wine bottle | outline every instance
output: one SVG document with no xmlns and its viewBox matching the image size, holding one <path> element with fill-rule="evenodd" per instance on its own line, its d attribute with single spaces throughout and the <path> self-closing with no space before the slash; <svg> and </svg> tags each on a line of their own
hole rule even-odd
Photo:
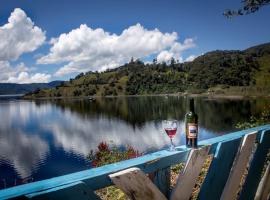
<svg viewBox="0 0 270 200">
<path fill-rule="evenodd" d="M 189 104 L 189 113 L 188 111 L 185 117 L 186 133 L 186 146 L 189 147 L 195 148 L 197 147 L 198 135 L 198 116 L 195 112 L 194 107 L 194 99 L 190 99 Z"/>
</svg>

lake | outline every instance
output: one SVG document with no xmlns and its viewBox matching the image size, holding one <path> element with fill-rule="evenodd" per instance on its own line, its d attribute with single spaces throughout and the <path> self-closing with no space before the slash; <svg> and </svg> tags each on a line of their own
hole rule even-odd
<svg viewBox="0 0 270 200">
<path fill-rule="evenodd" d="M 173 142 L 177 145 L 184 144 L 184 116 L 187 110 L 188 98 L 173 96 L 155 96 L 151 97 L 133 97 L 99 98 L 94 102 L 87 100 L 43 100 L 31 101 L 14 98 L 1 98 L 0 103 L 0 188 L 9 187 L 20 184 L 49 178 L 91 168 L 91 162 L 86 158 L 91 150 L 96 150 L 98 144 L 103 141 L 121 148 L 130 145 L 140 152 L 145 153 L 169 147 L 169 138 L 162 129 L 161 120 L 170 118 L 179 120 L 179 128 Z M 199 117 L 199 140 L 215 137 L 236 130 L 235 126 L 237 122 L 244 122 L 252 115 L 257 115 L 263 110 L 264 106 L 270 103 L 270 99 L 257 98 L 251 99 L 219 99 L 195 98 L 195 109 Z"/>
</svg>

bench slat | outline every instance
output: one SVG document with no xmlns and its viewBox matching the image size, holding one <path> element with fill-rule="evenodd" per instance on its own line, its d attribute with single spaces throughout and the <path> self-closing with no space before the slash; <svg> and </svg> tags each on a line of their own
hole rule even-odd
<svg viewBox="0 0 270 200">
<path fill-rule="evenodd" d="M 178 178 L 177 183 L 172 193 L 171 200 L 188 200 L 192 194 L 192 190 L 196 183 L 196 181 L 201 171 L 203 165 L 208 155 L 209 149 L 210 151 L 210 146 L 206 146 L 199 149 L 195 149 L 191 150 L 189 157 L 187 161 L 184 169 L 181 173 Z"/>
<path fill-rule="evenodd" d="M 131 168 L 126 170 L 125 170 L 109 175 L 109 176 L 115 185 L 125 193 L 130 199 L 135 200 L 167 200 L 167 199 L 159 190 L 147 176 L 138 168 Z"/>
<path fill-rule="evenodd" d="M 268 164 L 267 168 L 264 174 L 264 176 L 263 176 L 258 188 L 256 195 L 254 200 L 262 200 L 269 199 L 270 195 L 270 164 Z"/>
<path fill-rule="evenodd" d="M 235 158 L 234 165 L 233 163 L 232 169 L 225 186 L 221 197 L 221 200 L 231 200 L 236 198 L 239 188 L 242 177 L 244 174 L 250 158 L 254 145 L 256 138 L 257 132 L 255 132 L 244 136 L 242 139 L 240 148 L 239 149 Z"/>
</svg>

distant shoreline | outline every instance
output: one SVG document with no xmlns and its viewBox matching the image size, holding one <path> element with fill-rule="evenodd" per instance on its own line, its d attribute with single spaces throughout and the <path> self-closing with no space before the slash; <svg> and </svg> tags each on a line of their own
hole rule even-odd
<svg viewBox="0 0 270 200">
<path fill-rule="evenodd" d="M 0 94 L 0 98 L 3 97 L 22 97 L 26 94 Z"/>
<path fill-rule="evenodd" d="M 127 97 L 145 97 L 150 96 L 148 97 L 155 96 L 159 96 L 163 97 L 170 96 L 189 97 L 196 97 L 194 98 L 200 97 L 204 97 L 210 99 L 240 99 L 257 98 L 261 97 L 262 98 L 270 98 L 270 94 L 266 95 L 237 95 L 227 94 L 229 95 L 223 94 L 209 94 L 205 93 L 199 94 L 195 94 L 177 93 L 173 93 L 171 94 L 154 94 L 134 95 L 119 95 L 115 96 L 111 95 L 105 96 L 83 96 L 77 97 L 73 96 L 65 97 L 40 97 L 36 98 L 30 97 L 26 97 L 22 96 L 23 99 L 30 100 L 48 100 L 67 99 L 80 99 L 99 98 L 108 98 Z"/>
<path fill-rule="evenodd" d="M 26 94 L 24 94 L 0 94 L 0 96 L 22 96 Z"/>
</svg>

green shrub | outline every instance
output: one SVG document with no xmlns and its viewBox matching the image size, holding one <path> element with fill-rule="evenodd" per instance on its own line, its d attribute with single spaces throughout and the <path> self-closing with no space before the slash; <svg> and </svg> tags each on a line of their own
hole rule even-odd
<svg viewBox="0 0 270 200">
<path fill-rule="evenodd" d="M 267 105 L 269 106 L 265 107 L 263 112 L 261 113 L 259 117 L 251 116 L 249 120 L 250 121 L 238 123 L 236 124 L 236 128 L 243 129 L 250 128 L 262 125 L 269 124 L 270 122 L 270 105 Z"/>
<path fill-rule="evenodd" d="M 142 155 L 141 153 L 140 153 L 132 147 L 128 145 L 125 150 L 119 150 L 116 146 L 110 147 L 109 146 L 106 142 L 101 142 L 98 146 L 98 150 L 94 152 L 95 151 L 91 151 L 88 156 L 88 159 L 90 159 L 93 167 L 98 167 L 109 164 L 129 159 L 138 157 Z"/>
<path fill-rule="evenodd" d="M 132 147 L 131 146 L 127 146 L 125 150 L 119 150 L 116 146 L 110 147 L 109 146 L 106 142 L 101 142 L 98 146 L 98 150 L 94 152 L 95 151 L 91 151 L 88 156 L 88 159 L 90 159 L 93 167 L 98 167 L 109 164 L 133 158 L 143 155 L 140 153 Z M 128 200 L 127 196 L 119 189 L 114 186 L 110 186 L 96 191 L 97 194 L 104 200 L 108 200 L 112 199 L 119 200 Z"/>
</svg>

